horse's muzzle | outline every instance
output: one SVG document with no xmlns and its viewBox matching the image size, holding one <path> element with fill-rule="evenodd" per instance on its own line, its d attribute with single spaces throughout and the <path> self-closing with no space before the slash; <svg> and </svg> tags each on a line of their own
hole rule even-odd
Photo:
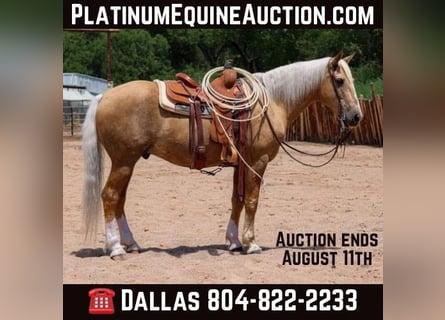
<svg viewBox="0 0 445 320">
<path fill-rule="evenodd" d="M 358 125 L 362 118 L 362 116 L 359 112 L 355 113 L 350 117 L 345 117 L 345 119 L 343 120 L 346 127 L 354 127 Z"/>
</svg>

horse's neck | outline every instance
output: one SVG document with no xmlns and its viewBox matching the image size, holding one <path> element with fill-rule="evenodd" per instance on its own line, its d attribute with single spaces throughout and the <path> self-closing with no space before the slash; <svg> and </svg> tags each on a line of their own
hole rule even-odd
<svg viewBox="0 0 445 320">
<path fill-rule="evenodd" d="M 255 74 L 263 83 L 267 89 L 271 99 L 279 108 L 283 108 L 287 124 L 292 122 L 310 105 L 317 100 L 321 83 L 324 76 L 327 61 L 326 58 L 307 62 L 301 62 L 277 68 L 265 73 Z"/>
<path fill-rule="evenodd" d="M 275 102 L 276 107 L 281 109 L 281 113 L 286 119 L 286 125 L 290 125 L 302 112 L 316 101 L 317 94 L 315 91 L 300 97 L 299 99 L 292 102 L 287 101 L 280 97 L 273 96 L 269 97 Z"/>
<path fill-rule="evenodd" d="M 306 96 L 302 99 L 292 105 L 289 105 L 285 103 L 277 103 L 281 108 L 285 109 L 285 110 L 287 117 L 287 123 L 290 124 L 307 108 L 316 101 L 315 97 L 315 93 L 310 95 Z"/>
</svg>

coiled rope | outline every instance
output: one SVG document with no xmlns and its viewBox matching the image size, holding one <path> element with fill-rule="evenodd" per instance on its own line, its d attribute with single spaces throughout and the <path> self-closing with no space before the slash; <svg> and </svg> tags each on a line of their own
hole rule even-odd
<svg viewBox="0 0 445 320">
<path fill-rule="evenodd" d="M 208 98 L 207 102 L 211 110 L 220 117 L 233 122 L 247 122 L 260 117 L 265 113 L 269 105 L 270 101 L 267 91 L 263 84 L 253 75 L 246 70 L 234 67 L 233 69 L 238 73 L 244 76 L 243 81 L 249 88 L 248 92 L 244 91 L 244 97 L 236 98 L 226 96 L 216 91 L 210 84 L 211 77 L 216 73 L 224 70 L 224 67 L 217 67 L 210 70 L 204 75 L 201 86 L 203 91 Z M 245 119 L 233 119 L 223 115 L 216 110 L 215 104 L 224 109 L 232 111 L 245 110 L 255 105 L 260 98 L 261 103 L 261 112 L 253 116 L 250 116 Z"/>
</svg>

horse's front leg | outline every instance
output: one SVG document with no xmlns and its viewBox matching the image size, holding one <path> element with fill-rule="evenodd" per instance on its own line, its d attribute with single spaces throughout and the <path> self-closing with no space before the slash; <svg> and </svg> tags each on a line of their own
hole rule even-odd
<svg viewBox="0 0 445 320">
<path fill-rule="evenodd" d="M 246 169 L 245 186 L 246 190 L 245 201 L 245 219 L 242 238 L 243 242 L 246 247 L 246 253 L 257 253 L 261 252 L 261 247 L 255 243 L 254 221 L 257 209 L 261 184 L 261 179 L 253 172 L 249 169 Z M 263 155 L 260 159 L 253 163 L 252 167 L 256 172 L 262 178 L 268 163 L 269 159 L 267 155 Z"/>
<path fill-rule="evenodd" d="M 242 201 L 240 201 L 237 191 L 238 179 L 238 167 L 235 167 L 233 178 L 232 208 L 231 216 L 227 226 L 226 238 L 229 243 L 227 248 L 231 251 L 242 251 L 242 245 L 239 239 L 239 223 L 240 215 L 244 205 Z"/>
</svg>

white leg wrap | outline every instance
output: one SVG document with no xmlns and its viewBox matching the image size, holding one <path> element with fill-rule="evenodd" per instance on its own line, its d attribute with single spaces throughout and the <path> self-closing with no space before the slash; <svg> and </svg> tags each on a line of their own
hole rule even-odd
<svg viewBox="0 0 445 320">
<path fill-rule="evenodd" d="M 118 255 L 125 254 L 125 250 L 122 247 L 120 242 L 120 238 L 119 227 L 117 222 L 115 218 L 113 218 L 110 222 L 106 222 L 105 224 L 106 242 L 106 249 L 110 251 L 110 256 L 112 257 Z"/>
<path fill-rule="evenodd" d="M 229 242 L 229 250 L 234 250 L 242 247 L 242 245 L 238 237 L 238 227 L 232 219 L 230 219 L 227 228 L 226 234 L 226 238 Z"/>
<path fill-rule="evenodd" d="M 251 242 L 248 247 L 247 252 L 248 254 L 257 253 L 261 253 L 262 250 L 261 247 L 254 242 Z"/>
</svg>

